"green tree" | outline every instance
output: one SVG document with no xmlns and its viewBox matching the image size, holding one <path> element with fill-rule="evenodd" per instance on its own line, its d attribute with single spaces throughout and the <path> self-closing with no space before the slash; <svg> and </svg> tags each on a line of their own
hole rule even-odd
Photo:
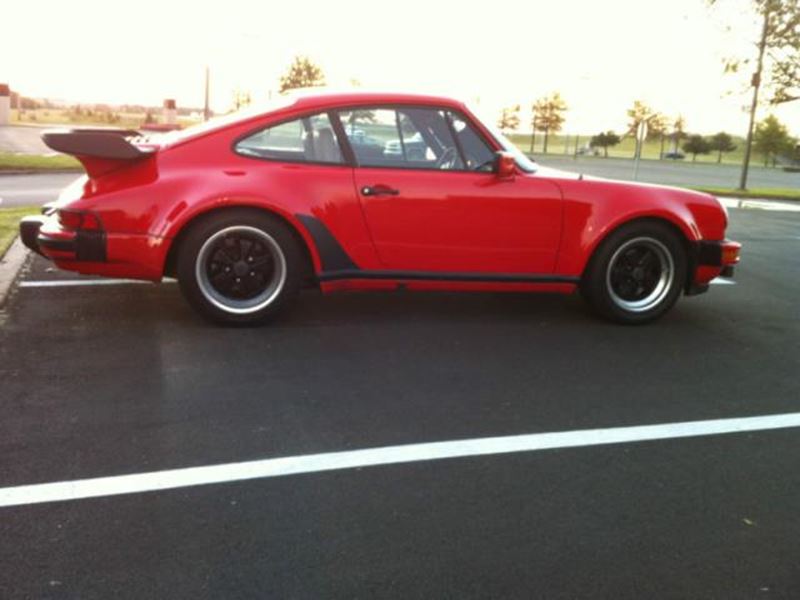
<svg viewBox="0 0 800 600">
<path fill-rule="evenodd" d="M 660 143 L 660 152 L 659 156 L 663 157 L 667 132 L 668 132 L 670 125 L 669 119 L 664 115 L 660 113 L 656 113 L 649 119 L 647 131 L 646 139 L 651 140 L 659 139 Z"/>
<path fill-rule="evenodd" d="M 641 156 L 641 151 L 640 128 L 647 125 L 650 119 L 656 118 L 658 115 L 652 108 L 642 101 L 636 100 L 631 108 L 627 109 L 628 123 L 628 128 L 627 135 L 633 136 L 635 140 L 635 145 L 634 158 Z"/>
<path fill-rule="evenodd" d="M 672 124 L 672 131 L 670 136 L 673 146 L 673 151 L 677 152 L 681 141 L 687 137 L 685 130 L 686 126 L 685 120 L 682 115 L 678 115 Z"/>
<path fill-rule="evenodd" d="M 352 110 L 347 118 L 347 122 L 350 134 L 352 135 L 355 131 L 357 123 L 363 124 L 364 123 L 375 123 L 377 118 L 375 111 L 367 110 Z M 409 133 L 413 134 L 416 130 L 412 131 L 413 132 L 404 131 L 404 133 Z"/>
<path fill-rule="evenodd" d="M 739 186 L 742 190 L 746 189 L 751 151 L 754 139 L 754 129 L 760 91 L 763 85 L 770 94 L 769 101 L 773 104 L 795 101 L 800 99 L 800 0 L 750 0 L 752 11 L 761 21 L 760 36 L 755 41 L 757 50 L 755 55 L 729 58 L 725 62 L 725 71 L 735 73 L 745 69 L 753 71 L 750 80 L 752 96 L 744 155 Z M 724 0 L 708 0 L 709 4 L 713 5 Z"/>
<path fill-rule="evenodd" d="M 236 88 L 233 93 L 233 106 L 235 111 L 237 111 L 244 107 L 250 105 L 252 100 L 250 92 L 239 89 L 241 88 Z"/>
<path fill-rule="evenodd" d="M 567 104 L 557 91 L 537 100 L 532 107 L 533 117 L 532 127 L 534 131 L 540 131 L 544 133 L 543 152 L 547 154 L 548 141 L 550 133 L 557 133 L 562 129 L 565 118 L 564 114 L 568 108 Z"/>
<path fill-rule="evenodd" d="M 769 103 L 776 104 L 794 101 L 800 99 L 800 0 L 751 0 L 751 11 L 759 17 L 762 26 L 760 40 L 754 40 L 759 53 L 754 56 L 730 57 L 724 60 L 724 71 L 730 73 L 736 73 L 744 69 L 756 67 L 751 82 L 754 87 L 763 85 L 770 94 Z M 711 6 L 724 0 L 708 0 Z"/>
<path fill-rule="evenodd" d="M 305 56 L 296 56 L 285 74 L 280 77 L 280 82 L 279 91 L 282 93 L 288 90 L 301 88 L 322 86 L 325 85 L 325 78 L 322 69 Z"/>
<path fill-rule="evenodd" d="M 709 141 L 701 135 L 696 134 L 688 136 L 682 147 L 685 152 L 692 154 L 694 163 L 698 154 L 708 154 L 712 149 Z"/>
<path fill-rule="evenodd" d="M 520 118 L 519 114 L 522 107 L 518 104 L 513 106 L 507 107 L 502 109 L 500 118 L 497 123 L 499 128 L 503 131 L 513 131 L 519 128 Z"/>
<path fill-rule="evenodd" d="M 788 132 L 786 127 L 773 115 L 770 115 L 756 125 L 754 137 L 754 143 L 755 149 L 764 155 L 764 163 L 766 167 L 771 159 L 772 166 L 775 166 L 778 155 L 791 153 L 794 145 L 794 141 Z"/>
<path fill-rule="evenodd" d="M 718 151 L 718 158 L 717 162 L 721 163 L 722 154 L 728 152 L 734 151 L 737 147 L 733 142 L 731 135 L 725 132 L 719 132 L 710 139 L 711 149 Z"/>
<path fill-rule="evenodd" d="M 595 148 L 603 148 L 604 152 L 604 157 L 608 158 L 608 147 L 618 145 L 621 141 L 621 137 L 612 131 L 608 131 L 606 132 L 602 132 L 592 137 L 590 143 L 590 147 Z"/>
</svg>

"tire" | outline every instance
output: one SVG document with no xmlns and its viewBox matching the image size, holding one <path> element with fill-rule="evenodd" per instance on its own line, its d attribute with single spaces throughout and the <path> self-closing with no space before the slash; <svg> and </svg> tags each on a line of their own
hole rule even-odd
<svg viewBox="0 0 800 600">
<path fill-rule="evenodd" d="M 591 306 L 599 315 L 616 322 L 626 324 L 644 324 L 658 319 L 672 308 L 681 294 L 687 279 L 687 259 L 684 241 L 669 225 L 655 221 L 640 221 L 622 227 L 615 231 L 601 244 L 592 257 L 581 281 L 581 293 Z"/>
<path fill-rule="evenodd" d="M 247 209 L 230 209 L 207 217 L 192 225 L 178 247 L 177 274 L 180 288 L 187 301 L 203 316 L 217 323 L 242 325 L 262 323 L 270 319 L 295 298 L 305 278 L 308 266 L 304 251 L 292 231 L 279 219 L 263 212 Z"/>
</svg>

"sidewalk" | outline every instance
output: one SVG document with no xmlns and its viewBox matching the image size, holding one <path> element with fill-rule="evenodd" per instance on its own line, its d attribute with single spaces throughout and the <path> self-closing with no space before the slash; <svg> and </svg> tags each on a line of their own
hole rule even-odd
<svg viewBox="0 0 800 600">
<path fill-rule="evenodd" d="M 41 139 L 42 128 L 25 126 L 7 125 L 9 126 L 0 126 L 0 152 L 4 152 L 41 155 L 46 154 L 52 154 L 52 150 L 47 147 Z"/>
</svg>

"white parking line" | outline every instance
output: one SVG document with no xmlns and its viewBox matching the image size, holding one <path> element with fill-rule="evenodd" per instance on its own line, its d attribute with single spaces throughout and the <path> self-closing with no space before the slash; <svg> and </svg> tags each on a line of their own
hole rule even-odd
<svg viewBox="0 0 800 600">
<path fill-rule="evenodd" d="M 775 211 L 800 212 L 800 203 L 796 202 L 784 202 L 765 199 L 741 199 L 718 197 L 718 200 L 728 208 L 745 209 L 753 209 Z"/>
<path fill-rule="evenodd" d="M 115 279 L 110 278 L 106 279 L 68 280 L 21 281 L 18 285 L 22 288 L 62 287 L 104 285 L 154 284 L 150 281 L 123 279 Z M 164 278 L 161 283 L 175 283 L 176 279 Z"/>
<path fill-rule="evenodd" d="M 774 415 L 587 430 L 519 435 L 403 445 L 269 459 L 68 481 L 0 488 L 0 507 L 7 507 L 173 489 L 178 488 L 373 466 L 487 455 L 681 438 L 800 427 L 800 412 Z"/>
<path fill-rule="evenodd" d="M 736 285 L 735 281 L 731 279 L 718 277 L 714 279 L 709 282 L 710 284 L 723 285 Z"/>
</svg>

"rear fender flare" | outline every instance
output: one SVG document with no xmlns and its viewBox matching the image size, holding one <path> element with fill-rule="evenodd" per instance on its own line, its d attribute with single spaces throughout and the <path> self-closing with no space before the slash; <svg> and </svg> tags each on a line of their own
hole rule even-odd
<svg viewBox="0 0 800 600">
<path fill-rule="evenodd" d="M 217 212 L 237 208 L 245 208 L 257 210 L 274 215 L 284 222 L 297 237 L 305 249 L 309 259 L 314 273 L 318 274 L 321 270 L 321 259 L 317 248 L 308 231 L 296 216 L 281 208 L 261 198 L 237 198 L 223 197 L 205 202 L 201 205 L 195 206 L 188 211 L 173 210 L 171 214 L 179 213 L 179 217 L 170 222 L 168 216 L 163 237 L 168 246 L 163 271 L 167 275 L 173 267 L 181 237 L 193 224 L 206 217 Z M 186 207 L 186 203 L 180 203 L 177 208 L 182 204 Z"/>
</svg>

